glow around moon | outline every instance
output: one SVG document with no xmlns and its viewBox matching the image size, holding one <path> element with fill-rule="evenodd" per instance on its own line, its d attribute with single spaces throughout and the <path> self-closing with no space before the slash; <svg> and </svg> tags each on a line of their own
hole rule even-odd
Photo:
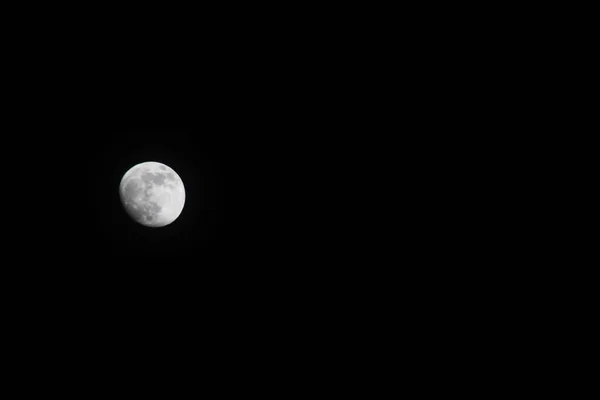
<svg viewBox="0 0 600 400">
<path fill-rule="evenodd" d="M 135 165 L 127 171 L 121 180 L 119 190 L 121 201 L 128 215 L 135 221 L 145 226 L 154 227 L 163 227 L 175 221 L 182 212 L 185 202 L 185 190 L 182 180 L 174 170 L 164 164 L 156 162 L 146 162 Z"/>
</svg>

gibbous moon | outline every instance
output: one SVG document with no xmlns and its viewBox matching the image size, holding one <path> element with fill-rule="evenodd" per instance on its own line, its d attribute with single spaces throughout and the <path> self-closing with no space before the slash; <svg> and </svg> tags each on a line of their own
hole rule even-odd
<svg viewBox="0 0 600 400">
<path fill-rule="evenodd" d="M 182 180 L 174 170 L 164 164 L 156 162 L 144 162 L 134 166 L 125 173 L 121 180 L 119 190 L 121 202 L 129 216 L 136 222 L 149 227 L 162 227 L 168 225 L 177 219 L 183 210 L 185 199 L 185 190 Z"/>
</svg>

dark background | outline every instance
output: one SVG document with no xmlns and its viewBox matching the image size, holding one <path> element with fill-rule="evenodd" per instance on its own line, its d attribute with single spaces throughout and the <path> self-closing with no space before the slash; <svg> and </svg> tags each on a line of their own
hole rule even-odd
<svg viewBox="0 0 600 400">
<path fill-rule="evenodd" d="M 108 19 L 98 10 L 79 12 L 66 23 L 50 17 L 44 9 L 27 10 L 22 21 L 8 13 L 2 50 L 2 122 L 3 188 L 1 289 L 5 332 L 13 333 L 6 346 L 18 350 L 20 363 L 56 371 L 62 361 L 85 373 L 79 366 L 92 363 L 111 377 L 131 382 L 133 375 L 174 376 L 191 383 L 198 375 L 224 389 L 251 387 L 247 382 L 285 382 L 286 375 L 301 380 L 287 389 L 329 379 L 343 366 L 387 365 L 392 345 L 414 350 L 427 365 L 432 358 L 421 355 L 424 348 L 436 348 L 442 335 L 450 348 L 457 348 L 449 331 L 463 337 L 464 326 L 474 322 L 481 333 L 480 315 L 493 315 L 484 300 L 502 280 L 525 282 L 519 263 L 524 260 L 506 251 L 514 243 L 530 249 L 530 236 L 518 223 L 494 221 L 512 213 L 504 204 L 489 206 L 487 202 L 510 193 L 507 202 L 519 206 L 524 195 L 497 189 L 507 178 L 490 176 L 485 163 L 492 163 L 504 175 L 505 165 L 522 174 L 493 138 L 479 141 L 496 131 L 507 149 L 519 148 L 525 159 L 532 159 L 520 140 L 504 139 L 507 131 L 520 138 L 523 124 L 507 120 L 522 92 L 516 87 L 493 88 L 513 80 L 509 74 L 486 67 L 498 65 L 495 47 L 466 23 L 465 36 L 481 38 L 483 43 L 456 50 L 465 40 L 448 35 L 456 27 L 430 29 L 430 12 L 423 13 L 425 24 L 404 12 L 405 23 L 383 22 L 355 8 L 357 16 L 343 14 L 351 8 L 290 10 L 239 9 L 160 12 L 158 16 L 110 10 Z M 123 173 L 136 163 L 151 160 L 165 162 L 180 174 L 188 191 L 185 210 L 173 225 L 158 229 L 140 227 L 127 218 L 118 201 L 118 183 Z M 455 315 L 475 304 L 482 312 L 465 313 L 465 324 Z M 363 354 L 383 355 L 385 361 L 360 362 Z M 379 338 L 397 333 L 391 325 L 400 325 L 401 331 L 389 344 Z M 491 49 L 491 58 L 481 58 L 481 47 Z M 506 65 L 520 74 L 522 61 Z M 481 189 L 481 182 L 491 183 L 489 194 Z M 503 265 L 489 272 L 490 261 Z M 408 331 L 419 340 L 401 338 Z M 529 114 L 529 103 L 517 113 Z M 486 101 L 489 93 L 500 105 Z M 503 286 L 499 304 L 507 297 Z"/>
<path fill-rule="evenodd" d="M 19 32 L 6 73 L 2 152 L 8 172 L 2 204 L 5 208 L 2 281 L 6 317 L 14 336 L 27 343 L 27 352 L 43 354 L 46 360 L 68 359 L 75 364 L 91 361 L 128 376 L 146 369 L 180 374 L 203 374 L 223 381 L 238 367 L 250 378 L 265 363 L 275 366 L 304 357 L 312 358 L 325 347 L 319 362 L 352 356 L 344 350 L 344 335 L 332 327 L 361 311 L 366 289 L 355 284 L 364 272 L 356 256 L 361 248 L 347 243 L 358 234 L 360 208 L 346 205 L 360 195 L 369 176 L 352 165 L 352 160 L 364 166 L 366 157 L 346 149 L 360 139 L 362 116 L 352 109 L 357 85 L 339 55 L 344 46 L 337 39 L 307 35 L 313 28 L 283 30 L 288 21 L 279 19 L 279 27 L 267 27 L 252 20 L 211 22 L 209 15 L 201 20 L 125 30 L 106 35 L 113 27 L 96 27 L 85 35 L 78 29 L 52 29 L 53 34 Z M 186 207 L 172 225 L 156 229 L 146 228 L 131 221 L 119 203 L 118 188 L 121 177 L 132 165 L 150 160 L 168 164 L 182 177 L 186 191 Z M 351 180 L 353 194 L 330 196 Z"/>
<path fill-rule="evenodd" d="M 270 126 L 287 117 L 278 114 L 274 104 L 267 114 L 251 103 L 206 107 L 201 104 L 185 109 L 179 107 L 192 99 L 177 92 L 179 102 L 162 101 L 169 94 L 162 92 L 150 102 L 139 96 L 128 105 L 126 113 L 97 112 L 98 98 L 88 110 L 74 105 L 66 115 L 56 113 L 26 129 L 47 133 L 30 139 L 26 136 L 17 138 L 15 160 L 25 178 L 17 184 L 22 187 L 19 211 L 12 216 L 18 235 L 13 235 L 16 250 L 31 249 L 22 253 L 30 267 L 51 280 L 63 275 L 63 282 L 73 282 L 72 275 L 81 274 L 91 286 L 124 285 L 128 293 L 157 285 L 164 291 L 183 292 L 174 287 L 192 287 L 199 281 L 225 285 L 240 285 L 243 291 L 250 281 L 266 287 L 263 275 L 284 270 L 274 264 L 285 263 L 289 272 L 304 255 L 285 252 L 308 241 L 300 215 L 313 206 L 300 201 L 308 195 L 299 175 L 300 168 L 308 174 L 311 167 L 296 165 L 303 146 L 290 143 L 295 134 L 293 127 L 285 134 Z M 163 228 L 153 229 L 136 224 L 124 212 L 118 196 L 118 187 L 123 174 L 135 164 L 153 159 L 169 165 L 182 177 L 186 191 L 186 202 L 183 212 L 175 222 Z M 117 96 L 101 96 L 102 101 L 113 105 L 120 101 Z"/>
<path fill-rule="evenodd" d="M 12 215 L 4 275 L 5 295 L 22 333 L 32 343 L 30 348 L 56 355 L 56 342 L 85 348 L 88 355 L 109 363 L 111 358 L 152 365 L 159 360 L 173 360 L 187 354 L 206 359 L 200 368 L 217 375 L 220 368 L 229 368 L 228 359 L 255 368 L 259 358 L 284 356 L 278 349 L 290 340 L 295 344 L 287 351 L 309 352 L 314 340 L 324 340 L 324 327 L 345 315 L 341 305 L 340 290 L 352 290 L 341 282 L 348 277 L 348 266 L 336 263 L 331 254 L 321 252 L 333 243 L 326 230 L 331 221 L 323 218 L 323 194 L 310 185 L 307 176 L 314 176 L 316 158 L 306 151 L 308 136 L 302 134 L 287 111 L 270 99 L 268 111 L 252 102 L 208 108 L 197 105 L 180 108 L 190 97 L 178 97 L 178 103 L 164 101 L 167 91 L 148 101 L 139 96 L 126 102 L 127 113 L 100 112 L 97 98 L 89 108 L 69 102 L 73 107 L 62 113 L 50 104 L 43 122 L 30 123 L 12 142 L 12 160 L 22 178 L 17 181 L 20 202 Z M 187 193 L 184 211 L 174 223 L 163 228 L 146 228 L 131 221 L 120 205 L 118 193 L 120 178 L 132 165 L 152 159 L 171 166 L 182 178 Z M 118 94 L 100 97 L 101 103 L 124 105 Z M 25 134 L 33 129 L 46 133 L 30 139 Z M 43 330 L 44 342 L 35 342 Z"/>
</svg>

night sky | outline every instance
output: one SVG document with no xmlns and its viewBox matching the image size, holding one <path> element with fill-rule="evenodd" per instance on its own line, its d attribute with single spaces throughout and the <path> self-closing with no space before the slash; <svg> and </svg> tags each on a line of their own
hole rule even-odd
<svg viewBox="0 0 600 400">
<path fill-rule="evenodd" d="M 212 101 L 196 102 L 180 93 L 179 102 L 154 102 L 154 98 L 103 96 L 90 104 L 69 102 L 70 108 L 51 107 L 52 113 L 43 112 L 40 119 L 20 128 L 13 140 L 15 165 L 24 178 L 17 183 L 22 188 L 20 202 L 10 218 L 14 228 L 7 251 L 18 267 L 5 271 L 12 281 L 28 287 L 40 297 L 54 301 L 58 296 L 85 315 L 100 306 L 124 317 L 135 303 L 139 313 L 150 315 L 161 310 L 171 315 L 188 312 L 204 312 L 215 317 L 223 312 L 238 313 L 249 307 L 258 312 L 287 309 L 312 303 L 335 277 L 333 270 L 344 267 L 318 255 L 332 240 L 323 237 L 330 221 L 321 218 L 323 210 L 315 210 L 323 195 L 318 186 L 310 186 L 309 181 L 318 182 L 314 174 L 315 155 L 306 152 L 310 133 L 303 134 L 296 117 L 285 106 L 270 100 L 266 109 L 263 96 L 257 96 L 257 104 Z M 147 228 L 132 221 L 121 206 L 118 189 L 121 178 L 129 168 L 143 161 L 159 161 L 173 168 L 183 180 L 186 192 L 186 205 L 176 221 L 163 228 Z M 46 134 L 31 138 L 25 134 L 34 128 L 41 133 L 44 126 Z M 162 92 L 158 99 L 177 98 L 173 93 Z M 285 122 L 289 127 L 286 133 L 281 128 Z"/>
<path fill-rule="evenodd" d="M 64 60 L 64 64 L 45 62 L 42 73 L 37 73 L 34 61 L 14 66 L 14 90 L 4 111 L 3 153 L 11 174 L 2 198 L 5 205 L 2 282 L 6 308 L 21 322 L 18 335 L 31 338 L 29 347 L 44 351 L 55 351 L 63 346 L 84 348 L 89 356 L 117 370 L 124 357 L 148 367 L 173 370 L 182 354 L 200 362 L 202 371 L 226 379 L 220 372 L 234 364 L 252 368 L 268 354 L 282 358 L 279 348 L 309 355 L 317 341 L 325 341 L 330 352 L 340 342 L 326 329 L 352 310 L 349 297 L 340 292 L 356 290 L 349 282 L 358 270 L 339 258 L 346 250 L 336 234 L 342 220 L 352 221 L 354 211 L 346 213 L 344 200 L 329 195 L 353 175 L 347 165 L 338 161 L 352 133 L 339 127 L 348 112 L 336 95 L 348 89 L 334 66 L 314 66 L 294 49 L 294 37 L 281 39 L 266 32 L 275 42 L 268 46 L 261 38 L 251 39 L 243 33 L 214 31 L 195 47 L 168 45 L 157 51 L 157 42 L 146 40 L 146 48 L 124 42 L 102 58 L 88 41 L 78 52 L 52 53 L 51 60 Z M 164 228 L 148 228 L 132 222 L 121 206 L 118 189 L 123 174 L 133 166 L 144 161 L 158 161 L 176 170 L 186 188 L 186 205 L 177 220 Z M 38 340 L 41 331 L 46 341 Z"/>
<path fill-rule="evenodd" d="M 438 305 L 446 306 L 451 320 L 466 307 L 453 307 L 452 298 L 466 286 L 489 290 L 481 276 L 501 249 L 483 254 L 478 241 L 510 245 L 511 238 L 491 239 L 484 232 L 499 206 L 488 207 L 488 193 L 479 191 L 480 182 L 497 183 L 487 175 L 484 163 L 472 162 L 472 153 L 488 159 L 488 149 L 463 134 L 473 126 L 473 137 L 488 138 L 490 121 L 475 114 L 471 102 L 496 109 L 477 93 L 488 93 L 484 77 L 473 97 L 456 69 L 471 74 L 471 60 L 453 56 L 454 41 L 440 59 L 436 43 L 419 41 L 425 31 L 437 42 L 455 28 L 436 31 L 408 12 L 398 21 L 379 23 L 385 9 L 369 15 L 355 5 L 282 8 L 280 6 L 221 4 L 190 9 L 143 6 L 127 12 L 120 7 L 66 8 L 50 4 L 57 16 L 38 7 L 5 15 L 0 148 L 2 156 L 0 294 L 4 343 L 17 361 L 7 360 L 8 370 L 20 372 L 18 364 L 58 373 L 68 388 L 79 381 L 94 390 L 115 382 L 129 383 L 135 393 L 164 384 L 166 398 L 185 398 L 173 392 L 187 384 L 194 395 L 253 394 L 278 385 L 285 388 L 277 396 L 342 376 L 331 392 L 360 383 L 363 368 L 385 377 L 396 371 L 386 367 L 407 344 L 426 364 L 435 359 L 420 353 L 450 330 L 471 339 L 458 324 L 435 323 Z M 173 167 L 184 183 L 187 198 L 181 215 L 169 226 L 149 229 L 130 220 L 119 200 L 119 182 L 130 167 L 150 160 Z M 34 385 L 48 393 L 53 389 L 26 375 L 19 391 Z M 424 345 L 402 338 L 404 330 L 429 339 Z M 465 304 L 484 304 L 466 289 Z M 476 262 L 476 268 L 463 267 L 463 253 Z M 477 229 L 465 222 L 476 207 Z M 478 322 L 487 309 L 468 319 Z"/>
</svg>

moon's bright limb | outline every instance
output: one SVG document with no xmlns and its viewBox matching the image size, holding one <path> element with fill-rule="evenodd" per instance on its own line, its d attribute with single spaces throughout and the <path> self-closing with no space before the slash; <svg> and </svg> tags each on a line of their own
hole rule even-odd
<svg viewBox="0 0 600 400">
<path fill-rule="evenodd" d="M 185 199 L 185 190 L 182 180 L 174 170 L 164 164 L 156 162 L 144 162 L 134 166 L 125 173 L 120 183 L 119 191 L 122 204 L 131 218 L 142 225 L 152 227 L 161 227 L 169 224 L 176 220 L 183 210 Z"/>
</svg>

